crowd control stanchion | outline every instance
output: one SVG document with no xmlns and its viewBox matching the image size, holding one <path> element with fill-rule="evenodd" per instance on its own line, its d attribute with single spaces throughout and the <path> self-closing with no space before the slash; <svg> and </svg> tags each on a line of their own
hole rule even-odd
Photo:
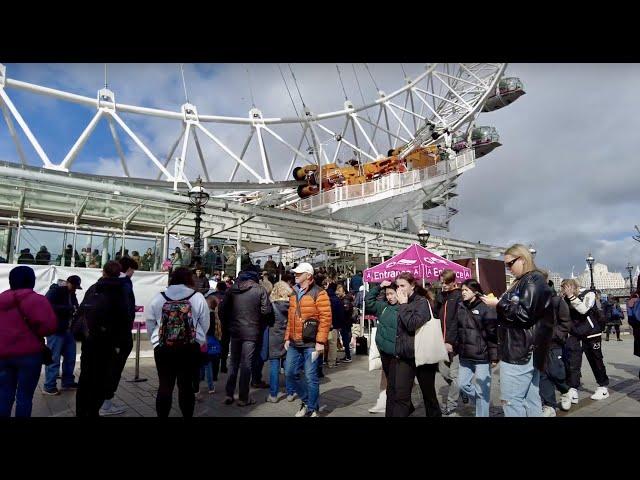
<svg viewBox="0 0 640 480">
<path fill-rule="evenodd" d="M 139 377 L 140 355 L 141 331 L 141 323 L 138 321 L 136 321 L 136 345 L 135 368 L 135 375 L 133 379 L 127 381 L 136 383 L 148 381 L 146 380 L 148 379 Z"/>
</svg>

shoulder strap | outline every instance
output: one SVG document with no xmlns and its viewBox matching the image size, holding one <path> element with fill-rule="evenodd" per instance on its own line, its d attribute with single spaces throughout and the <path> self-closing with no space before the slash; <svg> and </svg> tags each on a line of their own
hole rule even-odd
<svg viewBox="0 0 640 480">
<path fill-rule="evenodd" d="M 195 296 L 196 291 L 193 292 L 193 293 L 186 297 L 182 299 L 176 300 L 169 298 L 164 292 L 160 292 L 163 297 L 169 302 L 178 302 L 186 300 L 189 300 L 194 294 Z"/>
</svg>

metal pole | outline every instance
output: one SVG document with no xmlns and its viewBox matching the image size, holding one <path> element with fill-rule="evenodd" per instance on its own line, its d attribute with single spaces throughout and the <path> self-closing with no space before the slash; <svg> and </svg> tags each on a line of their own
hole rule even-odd
<svg viewBox="0 0 640 480">
<path fill-rule="evenodd" d="M 71 267 L 75 267 L 75 254 L 76 250 L 77 234 L 77 225 L 75 225 L 74 228 L 73 242 L 72 243 L 71 262 L 70 260 Z"/>
<path fill-rule="evenodd" d="M 590 271 L 590 275 L 591 283 L 590 288 L 591 290 L 595 290 L 595 288 L 593 276 L 593 268 L 591 264 L 589 265 Z"/>
<path fill-rule="evenodd" d="M 123 222 L 122 233 L 122 238 L 121 257 L 125 256 L 124 255 L 125 246 L 126 228 L 126 224 L 127 223 Z"/>
<path fill-rule="evenodd" d="M 135 374 L 134 379 L 127 381 L 136 383 L 148 381 L 146 378 L 140 378 L 139 374 L 140 356 L 140 342 L 141 344 L 140 333 L 141 328 L 139 322 L 136 322 L 137 327 L 136 328 L 136 346 L 135 369 Z"/>
<path fill-rule="evenodd" d="M 160 264 L 165 260 L 169 258 L 169 233 L 168 228 L 166 225 L 164 228 L 163 242 L 162 251 L 162 261 Z"/>
<path fill-rule="evenodd" d="M 479 259 L 477 253 L 475 255 L 475 267 L 476 275 L 476 279 L 480 284 L 479 266 Z"/>
<path fill-rule="evenodd" d="M 17 231 L 16 242 L 16 246 L 14 252 L 13 259 L 13 263 L 17 263 L 17 259 L 16 255 L 17 253 L 19 258 L 20 249 L 21 234 L 22 226 L 20 221 L 19 219 L 19 223 Z"/>
<path fill-rule="evenodd" d="M 242 252 L 241 251 L 242 229 L 242 225 L 238 225 L 237 235 L 236 254 L 236 277 L 238 276 L 241 270 L 241 256 Z"/>
<path fill-rule="evenodd" d="M 200 230 L 202 207 L 198 203 L 195 207 L 195 219 L 194 242 L 194 257 L 192 260 L 195 265 L 200 262 L 201 243 Z"/>
</svg>

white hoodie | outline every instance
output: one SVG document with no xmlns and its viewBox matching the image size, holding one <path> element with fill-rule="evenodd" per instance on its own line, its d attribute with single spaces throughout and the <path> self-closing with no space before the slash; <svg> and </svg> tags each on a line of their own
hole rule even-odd
<svg viewBox="0 0 640 480">
<path fill-rule="evenodd" d="M 197 292 L 189 299 L 192 307 L 192 320 L 196 330 L 196 341 L 201 345 L 206 344 L 206 333 L 209 329 L 210 323 L 209 307 L 204 297 L 201 293 Z M 152 300 L 146 312 L 146 318 L 147 330 L 150 335 L 150 341 L 154 349 L 159 343 L 159 329 L 162 318 L 162 308 L 166 300 L 162 294 L 158 293 Z M 192 294 L 194 290 L 184 285 L 171 285 L 164 292 L 166 296 L 173 300 L 183 299 Z"/>
</svg>

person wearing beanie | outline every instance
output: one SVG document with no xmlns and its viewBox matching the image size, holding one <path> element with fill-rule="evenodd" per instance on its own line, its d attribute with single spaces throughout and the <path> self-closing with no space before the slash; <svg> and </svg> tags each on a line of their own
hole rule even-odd
<svg viewBox="0 0 640 480">
<path fill-rule="evenodd" d="M 15 402 L 15 417 L 31 417 L 33 395 L 37 386 L 43 361 L 44 337 L 52 334 L 56 331 L 57 321 L 55 313 L 45 297 L 33 291 L 35 284 L 35 273 L 29 266 L 18 266 L 11 270 L 9 276 L 10 289 L 0 293 L 0 417 L 9 417 Z"/>
</svg>

